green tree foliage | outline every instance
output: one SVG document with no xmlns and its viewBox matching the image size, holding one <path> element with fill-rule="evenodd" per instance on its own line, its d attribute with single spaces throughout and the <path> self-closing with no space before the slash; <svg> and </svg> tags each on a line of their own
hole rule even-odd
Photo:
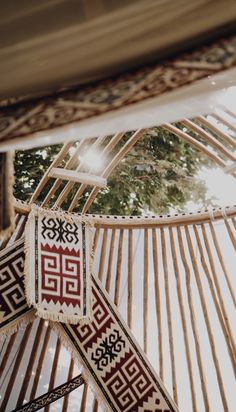
<svg viewBox="0 0 236 412">
<path fill-rule="evenodd" d="M 206 202 L 206 189 L 203 183 L 197 179 L 196 174 L 200 167 L 208 164 L 205 158 L 189 145 L 170 133 L 158 128 L 151 128 L 119 164 L 108 179 L 108 186 L 100 191 L 95 201 L 89 209 L 90 213 L 119 214 L 128 214 L 137 215 L 143 212 L 168 213 L 171 208 L 183 209 L 187 201 L 191 200 L 198 203 Z M 15 160 L 16 179 L 15 184 L 15 196 L 22 200 L 28 200 L 46 170 L 62 146 L 58 145 L 29 151 L 17 152 Z M 84 193 L 77 206 L 76 211 L 80 211 L 90 191 Z M 67 201 L 62 205 L 65 209 L 72 199 L 78 186 L 75 186 Z M 127 132 L 126 139 L 131 135 Z M 41 198 L 45 197 L 43 191 Z M 57 194 L 62 190 L 62 185 Z M 48 186 L 44 189 L 48 191 Z"/>
</svg>

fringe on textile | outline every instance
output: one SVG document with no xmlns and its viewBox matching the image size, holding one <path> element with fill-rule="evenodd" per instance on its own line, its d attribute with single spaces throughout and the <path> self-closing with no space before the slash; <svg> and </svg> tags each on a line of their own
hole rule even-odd
<svg viewBox="0 0 236 412">
<path fill-rule="evenodd" d="M 8 338 L 19 330 L 19 329 L 24 328 L 30 323 L 34 321 L 36 318 L 34 309 L 33 309 L 28 312 L 22 315 L 18 318 L 11 322 L 6 326 L 0 330 L 0 341 L 4 340 L 4 339 Z"/>
<path fill-rule="evenodd" d="M 79 325 L 88 324 L 91 320 L 92 313 L 91 290 L 91 276 L 87 276 L 87 286 L 90 293 L 88 307 L 87 316 L 79 319 L 78 316 L 69 315 L 57 312 L 48 311 L 44 309 L 32 299 L 31 293 L 30 272 L 29 268 L 30 264 L 30 248 L 32 247 L 31 240 L 31 233 L 30 228 L 32 223 L 39 212 L 43 215 L 48 216 L 50 213 L 54 216 L 66 220 L 70 223 L 84 223 L 89 230 L 89 242 L 90 246 L 89 257 L 89 268 L 90 274 L 93 273 L 94 254 L 92 249 L 93 231 L 94 224 L 93 219 L 88 216 L 74 214 L 59 210 L 54 211 L 42 208 L 36 205 L 32 205 L 31 209 L 25 229 L 25 248 L 24 246 L 25 256 L 24 281 L 27 302 L 29 306 L 33 306 L 36 310 L 36 314 L 40 317 L 46 320 L 49 320 L 71 324 L 81 324 Z"/>
<path fill-rule="evenodd" d="M 66 333 L 60 324 L 55 322 L 50 322 L 51 327 L 58 336 L 63 346 L 67 349 L 75 363 L 80 368 L 84 381 L 86 382 L 96 398 L 99 404 L 105 412 L 110 412 L 111 410 L 106 403 L 106 401 L 101 396 L 97 389 L 96 384 L 87 369 L 81 358 L 79 359 L 78 353 L 69 339 Z"/>
</svg>

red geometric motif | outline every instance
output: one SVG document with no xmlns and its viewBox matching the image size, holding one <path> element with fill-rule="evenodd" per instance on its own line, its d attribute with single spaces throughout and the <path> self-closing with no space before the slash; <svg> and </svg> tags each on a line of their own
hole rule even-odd
<svg viewBox="0 0 236 412">
<path fill-rule="evenodd" d="M 122 320 L 119 314 L 107 295 L 99 281 L 92 276 L 92 321 L 86 325 L 71 325 L 61 324 L 70 342 L 80 355 L 82 361 L 92 377 L 100 396 L 104 398 L 111 411 L 120 412 L 173 412 L 178 410 L 176 406 L 168 394 L 166 390 L 149 363 L 145 355 L 135 341 L 128 327 Z"/>
<path fill-rule="evenodd" d="M 144 400 L 153 395 L 154 389 L 148 376 L 145 372 L 137 358 L 130 350 L 125 356 L 120 363 L 118 369 L 117 366 L 111 369 L 110 373 L 106 375 L 104 379 L 111 394 L 117 401 L 120 410 L 126 410 L 131 412 L 133 409 L 133 404 L 135 403 L 135 408 L 142 407 Z"/>
<path fill-rule="evenodd" d="M 36 308 L 38 316 L 55 321 L 65 322 L 76 324 L 82 320 L 87 321 L 90 317 L 90 273 L 93 262 L 93 258 L 91 252 L 92 226 L 85 217 L 65 214 L 57 211 L 48 211 L 33 205 L 28 220 L 25 233 L 27 246 L 26 263 L 26 293 L 28 302 Z"/>
<path fill-rule="evenodd" d="M 41 254 L 41 300 L 45 299 L 48 302 L 52 301 L 55 303 L 59 302 L 62 305 L 64 301 L 67 305 L 71 304 L 75 305 L 76 304 L 80 306 L 80 293 L 81 289 L 80 268 L 80 251 L 70 250 L 67 248 L 46 245 L 40 244 Z"/>
<path fill-rule="evenodd" d="M 80 333 L 78 336 L 78 338 L 81 343 L 86 351 L 91 348 L 94 342 L 94 339 L 99 339 L 102 335 L 102 333 L 106 333 L 107 329 L 111 327 L 112 320 L 109 312 L 97 293 L 96 289 L 92 286 L 92 321 L 80 327 Z"/>
<path fill-rule="evenodd" d="M 170 397 L 156 373 L 152 368 L 145 355 L 136 342 L 128 328 L 98 280 L 91 276 L 92 286 L 92 321 L 87 325 L 73 325 L 62 323 L 57 323 L 58 327 L 63 330 L 68 342 L 77 353 L 88 372 L 98 393 L 104 400 L 112 412 L 177 412 L 178 409 Z M 9 296 L 10 291 L 15 282 L 19 285 L 21 280 L 24 257 L 22 242 L 17 249 L 10 250 L 2 255 L 2 280 L 7 281 L 4 285 L 5 296 Z M 43 265 L 50 273 L 56 271 L 58 258 L 54 258 Z M 58 249 L 45 247 L 42 251 L 47 258 L 49 252 L 53 255 Z M 24 313 L 31 310 L 27 307 L 23 292 L 20 298 L 23 306 Z M 12 304 L 9 321 L 18 314 Z M 0 324 L 0 333 L 5 321 L 5 316 Z M 19 300 L 18 295 L 14 293 L 14 303 Z M 74 260 L 73 252 L 71 252 L 70 259 Z M 72 265 L 63 265 L 69 270 Z M 12 284 L 10 272 L 14 274 Z M 18 277 L 17 283 L 14 277 Z M 11 269 L 9 273 L 7 267 Z"/>
</svg>

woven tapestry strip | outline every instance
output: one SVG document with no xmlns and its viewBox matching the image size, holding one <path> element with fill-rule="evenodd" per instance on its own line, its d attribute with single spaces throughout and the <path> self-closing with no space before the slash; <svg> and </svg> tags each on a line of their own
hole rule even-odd
<svg viewBox="0 0 236 412">
<path fill-rule="evenodd" d="M 42 395 L 35 399 L 25 404 L 18 408 L 14 409 L 14 411 L 12 412 L 34 412 L 40 410 L 46 406 L 54 402 L 67 395 L 82 385 L 83 385 L 84 381 L 84 380 L 81 374 L 67 382 L 55 388 L 47 393 Z"/>
<path fill-rule="evenodd" d="M 26 230 L 26 263 L 25 267 L 26 281 L 26 295 L 28 303 L 33 305 L 37 310 L 37 314 L 45 319 L 75 324 L 88 320 L 90 316 L 90 277 L 93 261 L 91 253 L 91 244 L 92 227 L 89 221 L 82 217 L 59 212 L 54 212 L 35 207 L 33 207 L 29 217 Z"/>
<path fill-rule="evenodd" d="M 76 358 L 79 354 L 83 365 L 89 373 L 88 379 L 93 386 L 94 390 L 105 406 L 107 410 L 119 412 L 147 412 L 151 411 L 162 412 L 171 412 L 179 410 L 171 398 L 149 362 L 146 356 L 135 340 L 128 327 L 123 320 L 98 279 L 92 276 L 92 321 L 86 325 L 75 325 L 57 324 L 56 326 L 64 343 Z"/>
</svg>

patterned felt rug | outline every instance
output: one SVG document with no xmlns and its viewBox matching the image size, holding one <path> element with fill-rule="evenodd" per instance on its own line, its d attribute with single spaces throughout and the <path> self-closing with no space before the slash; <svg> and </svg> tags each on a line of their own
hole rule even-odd
<svg viewBox="0 0 236 412">
<path fill-rule="evenodd" d="M 11 246 L 6 248 L 0 252 L 0 338 L 11 334 L 18 329 L 18 328 L 22 323 L 26 323 L 34 318 L 34 311 L 28 307 L 25 297 L 24 284 L 24 263 L 25 259 L 24 250 L 24 239 L 20 239 Z"/>
<path fill-rule="evenodd" d="M 90 278 L 93 261 L 91 254 L 92 238 L 92 227 L 89 221 L 83 217 L 45 210 L 34 206 L 29 216 L 26 231 L 26 263 L 25 267 L 26 281 L 26 295 L 28 303 L 33 305 L 37 309 L 37 313 L 40 317 L 57 321 L 76 324 L 80 321 L 87 321 L 90 316 Z"/>
</svg>

